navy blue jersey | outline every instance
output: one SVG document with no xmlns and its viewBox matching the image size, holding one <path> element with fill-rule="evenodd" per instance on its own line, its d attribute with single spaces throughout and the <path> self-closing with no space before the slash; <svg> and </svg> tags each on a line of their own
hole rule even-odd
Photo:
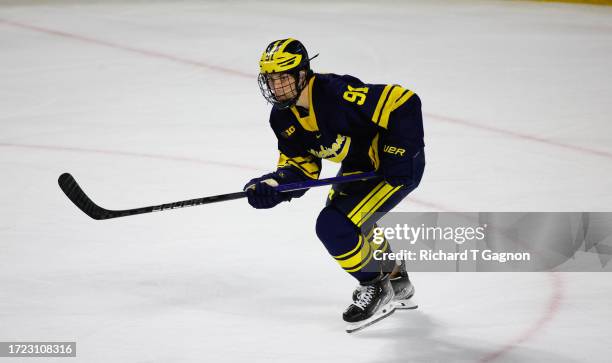
<svg viewBox="0 0 612 363">
<path fill-rule="evenodd" d="M 322 158 L 342 164 L 343 174 L 378 170 L 381 166 L 410 168 L 410 159 L 424 147 L 423 130 L 420 99 L 415 93 L 398 85 L 367 84 L 352 76 L 331 74 L 315 74 L 309 81 L 309 110 L 295 105 L 287 109 L 271 109 L 270 124 L 277 138 L 280 155 L 277 167 L 279 172 L 289 167 L 293 171 L 297 169 L 305 177 L 315 179 L 319 177 Z"/>
</svg>

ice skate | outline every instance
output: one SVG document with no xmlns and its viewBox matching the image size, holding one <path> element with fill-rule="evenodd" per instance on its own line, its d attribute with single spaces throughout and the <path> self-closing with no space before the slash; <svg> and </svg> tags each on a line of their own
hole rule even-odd
<svg viewBox="0 0 612 363">
<path fill-rule="evenodd" d="M 360 330 L 381 320 L 393 313 L 395 309 L 393 299 L 394 293 L 389 278 L 389 274 L 381 276 L 373 281 L 360 284 L 361 288 L 354 301 L 343 314 L 343 318 L 348 324 L 345 330 L 350 333 Z"/>
<path fill-rule="evenodd" d="M 394 291 L 394 297 L 393 302 L 395 305 L 396 309 L 416 309 L 418 306 L 412 299 L 415 292 L 414 286 L 409 279 L 408 274 L 406 270 L 405 261 L 402 261 L 399 266 L 400 270 L 400 275 L 390 279 L 390 281 Z"/>
<path fill-rule="evenodd" d="M 400 275 L 389 279 L 394 292 L 393 302 L 396 309 L 406 310 L 407 309 L 415 309 L 419 307 L 413 299 L 412 299 L 415 292 L 414 286 L 409 279 L 404 260 L 398 266 L 400 270 Z M 353 301 L 356 301 L 359 295 L 365 287 L 359 284 L 353 293 Z"/>
</svg>

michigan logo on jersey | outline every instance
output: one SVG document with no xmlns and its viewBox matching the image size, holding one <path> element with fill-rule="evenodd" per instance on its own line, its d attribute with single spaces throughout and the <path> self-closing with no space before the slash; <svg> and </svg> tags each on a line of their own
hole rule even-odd
<svg viewBox="0 0 612 363">
<path fill-rule="evenodd" d="M 335 162 L 341 162 L 347 155 L 350 147 L 351 139 L 350 137 L 338 134 L 336 140 L 331 146 L 327 147 L 321 145 L 319 150 L 310 149 L 308 152 L 317 157 L 326 159 Z"/>
</svg>

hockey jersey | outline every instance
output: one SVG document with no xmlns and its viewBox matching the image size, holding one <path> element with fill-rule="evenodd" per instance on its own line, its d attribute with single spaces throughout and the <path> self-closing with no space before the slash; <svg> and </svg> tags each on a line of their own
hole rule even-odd
<svg viewBox="0 0 612 363">
<path fill-rule="evenodd" d="M 325 159 L 342 164 L 342 175 L 381 169 L 381 165 L 386 168 L 405 168 L 409 172 L 411 158 L 424 147 L 420 98 L 413 92 L 398 85 L 384 84 L 367 84 L 350 75 L 323 74 L 316 73 L 310 79 L 307 86 L 309 90 L 309 110 L 295 105 L 286 109 L 273 108 L 270 115 L 270 123 L 278 141 L 279 158 L 277 166 L 277 173 L 289 169 L 299 172 L 305 178 L 318 179 L 321 169 L 321 160 Z"/>
</svg>

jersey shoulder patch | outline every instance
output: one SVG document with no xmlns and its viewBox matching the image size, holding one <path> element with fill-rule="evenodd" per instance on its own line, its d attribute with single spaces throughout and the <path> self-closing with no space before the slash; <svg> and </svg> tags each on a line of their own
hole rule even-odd
<svg viewBox="0 0 612 363">
<path fill-rule="evenodd" d="M 284 138 L 288 138 L 294 135 L 297 129 L 295 124 L 293 114 L 288 110 L 284 110 L 272 109 L 270 116 L 270 125 L 273 130 L 277 136 Z"/>
</svg>

